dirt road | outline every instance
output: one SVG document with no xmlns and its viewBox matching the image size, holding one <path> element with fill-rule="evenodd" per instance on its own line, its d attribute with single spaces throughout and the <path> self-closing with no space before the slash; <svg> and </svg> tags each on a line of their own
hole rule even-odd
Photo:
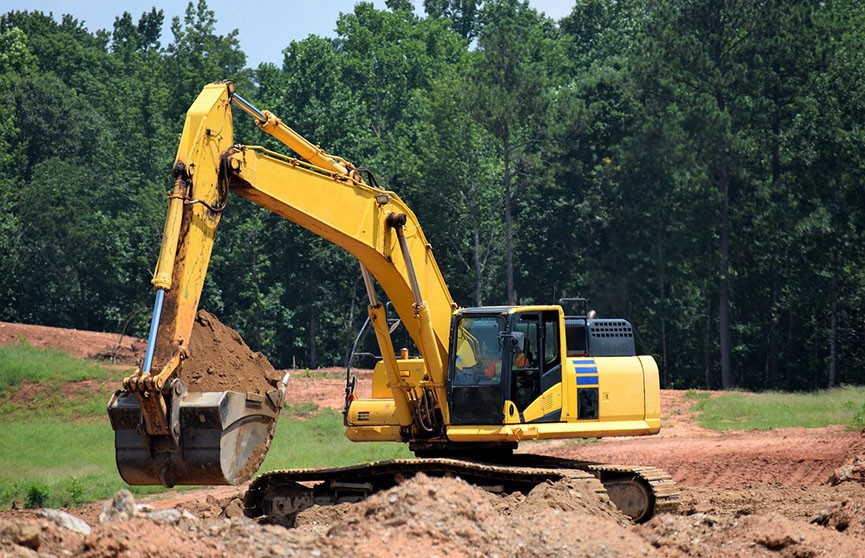
<svg viewBox="0 0 865 558">
<path fill-rule="evenodd" d="M 644 525 L 631 525 L 604 501 L 573 486 L 548 485 L 527 496 L 497 497 L 455 479 L 418 478 L 360 503 L 312 509 L 300 515 L 296 529 L 260 525 L 237 516 L 242 487 L 224 487 L 174 493 L 144 503 L 171 516 L 145 516 L 149 507 L 132 517 L 99 524 L 103 503 L 66 511 L 84 519 L 93 531 L 82 535 L 25 511 L 0 510 L 0 556 L 46 555 L 117 556 L 427 556 L 763 556 L 865 556 L 865 475 L 856 457 L 865 455 L 865 437 L 842 427 L 719 433 L 698 428 L 684 392 L 664 391 L 662 405 L 664 428 L 659 436 L 581 442 L 524 444 L 520 450 L 594 461 L 654 465 L 668 470 L 683 489 L 679 513 L 659 515 Z M 295 372 L 289 386 L 288 403 L 310 402 L 341 409 L 343 383 L 331 373 Z M 833 486 L 829 480 L 842 467 L 841 475 L 852 479 Z M 0 339 L 7 334 L 11 325 L 0 324 Z M 360 389 L 368 389 L 368 378 L 363 377 Z"/>
</svg>

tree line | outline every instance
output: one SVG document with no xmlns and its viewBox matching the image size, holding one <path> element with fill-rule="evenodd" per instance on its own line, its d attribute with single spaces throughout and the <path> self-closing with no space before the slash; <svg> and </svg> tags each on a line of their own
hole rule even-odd
<svg viewBox="0 0 865 558">
<path fill-rule="evenodd" d="M 156 8 L 136 16 L 124 11 L 109 30 L 89 31 L 74 16 L 12 11 L 0 18 L 0 320 L 145 334 L 152 300 L 149 278 L 158 251 L 171 167 L 185 111 L 205 83 L 230 78 L 238 92 L 336 155 L 374 170 L 379 182 L 405 199 L 419 217 L 456 301 L 464 306 L 512 303 L 555 303 L 560 297 L 585 296 L 601 316 L 622 316 L 634 322 L 639 351 L 656 355 L 665 387 L 804 389 L 865 382 L 865 264 L 865 107 L 865 6 L 854 0 L 576 0 L 569 15 L 555 22 L 521 0 L 425 0 L 422 14 L 407 0 L 388 0 L 385 10 L 363 2 L 337 18 L 335 38 L 314 36 L 284 45 L 282 66 L 267 63 L 249 69 L 235 33 L 216 34 L 217 15 L 199 0 L 171 22 L 171 37 L 162 37 L 164 13 Z M 365 296 L 357 264 L 340 249 L 235 196 L 223 215 L 202 303 L 280 366 L 340 365 L 365 315 Z M 235 139 L 285 151 L 239 117 Z"/>
</svg>

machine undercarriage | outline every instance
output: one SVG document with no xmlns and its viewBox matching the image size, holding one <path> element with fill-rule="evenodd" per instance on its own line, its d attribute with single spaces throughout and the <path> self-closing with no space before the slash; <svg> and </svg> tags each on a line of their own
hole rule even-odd
<svg viewBox="0 0 865 558">
<path fill-rule="evenodd" d="M 678 505 L 679 491 L 669 474 L 655 467 L 636 467 L 592 463 L 531 454 L 515 454 L 510 458 L 491 461 L 472 461 L 449 458 L 398 459 L 343 467 L 282 470 L 265 473 L 252 482 L 244 500 L 245 514 L 249 517 L 289 526 L 293 525 L 298 513 L 314 505 L 333 505 L 346 502 L 358 502 L 376 492 L 390 488 L 419 473 L 432 477 L 457 477 L 491 492 L 505 494 L 520 492 L 526 494 L 539 484 L 567 479 L 580 483 L 597 494 L 606 494 L 621 512 L 636 522 L 644 522 L 657 513 L 672 511 Z"/>
</svg>

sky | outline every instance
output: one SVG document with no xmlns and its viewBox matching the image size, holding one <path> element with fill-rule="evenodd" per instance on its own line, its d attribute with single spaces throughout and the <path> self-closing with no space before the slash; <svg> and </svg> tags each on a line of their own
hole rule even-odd
<svg viewBox="0 0 865 558">
<path fill-rule="evenodd" d="M 247 56 L 247 66 L 254 68 L 261 62 L 270 62 L 278 66 L 282 64 L 282 50 L 293 40 L 300 40 L 311 34 L 329 37 L 335 36 L 334 29 L 339 13 L 351 12 L 357 0 L 329 0 L 325 1 L 305 0 L 207 0 L 207 6 L 216 13 L 216 34 L 225 35 L 237 28 L 241 49 Z M 174 16 L 183 17 L 187 2 L 180 0 L 0 0 L 0 14 L 15 10 L 51 12 L 58 21 L 62 14 L 71 14 L 91 32 L 101 29 L 112 30 L 115 17 L 128 10 L 136 23 L 142 13 L 148 11 L 154 6 L 164 11 L 166 23 L 160 40 L 163 46 L 171 42 L 170 22 Z M 530 0 L 531 6 L 558 21 L 570 12 L 575 0 Z M 423 15 L 422 0 L 414 0 L 416 14 Z M 385 0 L 373 0 L 374 6 L 385 10 Z"/>
</svg>

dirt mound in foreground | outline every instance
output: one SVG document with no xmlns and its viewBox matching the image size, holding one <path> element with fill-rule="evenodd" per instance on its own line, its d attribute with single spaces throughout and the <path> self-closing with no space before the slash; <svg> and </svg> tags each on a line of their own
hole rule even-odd
<svg viewBox="0 0 865 558">
<path fill-rule="evenodd" d="M 70 555 L 103 558 L 118 556 L 181 556 L 185 557 L 238 556 L 314 556 L 319 558 L 420 556 L 479 557 L 545 557 L 549 556 L 598 557 L 772 557 L 861 556 L 862 535 L 853 524 L 861 517 L 862 507 L 853 501 L 828 508 L 809 522 L 774 513 L 748 515 L 697 513 L 686 515 L 663 514 L 642 525 L 634 525 L 610 508 L 608 500 L 567 480 L 540 486 L 528 495 L 497 496 L 455 478 L 430 478 L 420 474 L 397 487 L 375 494 L 361 503 L 312 508 L 300 514 L 294 530 L 275 525 L 263 525 L 239 515 L 237 494 L 230 493 L 197 504 L 190 502 L 154 510 L 152 506 L 136 506 L 131 514 L 110 516 L 110 500 L 100 515 L 101 524 L 91 514 L 89 532 L 83 534 L 32 513 L 0 514 L 0 556 Z"/>
<path fill-rule="evenodd" d="M 234 391 L 264 394 L 278 386 L 282 378 L 275 370 L 265 355 L 251 350 L 236 331 L 225 325 L 214 315 L 204 310 L 198 310 L 189 345 L 189 357 L 182 362 L 179 376 L 187 385 L 190 392 L 225 391 Z"/>
<path fill-rule="evenodd" d="M 565 556 L 645 556 L 651 552 L 649 545 L 623 527 L 627 520 L 612 508 L 608 499 L 567 480 L 539 486 L 527 496 L 503 498 L 455 478 L 431 478 L 420 474 L 397 487 L 377 494 L 347 510 L 341 510 L 342 517 L 333 522 L 316 544 L 323 556 L 352 555 L 362 557 L 401 556 L 410 555 L 532 557 Z"/>
<path fill-rule="evenodd" d="M 572 479 L 563 479 L 556 482 L 546 482 L 535 487 L 525 496 L 517 492 L 510 494 L 496 502 L 496 509 L 503 515 L 533 517 L 554 510 L 562 512 L 575 512 L 609 520 L 622 525 L 632 525 L 632 521 L 623 514 L 612 502 L 606 494 L 597 494 L 594 490 L 593 485 L 588 485 Z"/>
<path fill-rule="evenodd" d="M 744 516 L 736 518 L 720 518 L 706 514 L 697 514 L 686 516 L 663 515 L 655 517 L 647 523 L 636 527 L 635 531 L 651 544 L 663 557 L 688 558 L 735 558 L 755 556 L 795 557 L 799 558 L 823 556 L 850 557 L 861 556 L 861 540 L 845 536 L 834 530 L 790 519 L 779 514 Z"/>
<path fill-rule="evenodd" d="M 104 523 L 91 525 L 87 533 L 72 531 L 44 518 L 18 517 L 8 521 L 0 518 L 0 555 L 33 556 L 39 554 L 70 555 L 103 558 L 115 556 L 316 556 L 320 558 L 415 556 L 496 556 L 503 557 L 594 556 L 631 557 L 653 555 L 650 545 L 617 521 L 588 514 L 590 510 L 607 510 L 608 502 L 598 495 L 566 481 L 547 485 L 536 495 L 503 504 L 506 499 L 454 478 L 430 478 L 421 474 L 394 488 L 374 495 L 361 503 L 309 509 L 298 516 L 298 528 L 263 525 L 242 517 L 206 514 L 204 508 L 149 510 L 147 506 L 136 506 L 129 493 L 106 503 L 100 518 Z M 122 500 L 124 514 L 115 513 L 115 503 Z M 550 502 L 552 507 L 538 507 L 540 501 Z"/>
</svg>

